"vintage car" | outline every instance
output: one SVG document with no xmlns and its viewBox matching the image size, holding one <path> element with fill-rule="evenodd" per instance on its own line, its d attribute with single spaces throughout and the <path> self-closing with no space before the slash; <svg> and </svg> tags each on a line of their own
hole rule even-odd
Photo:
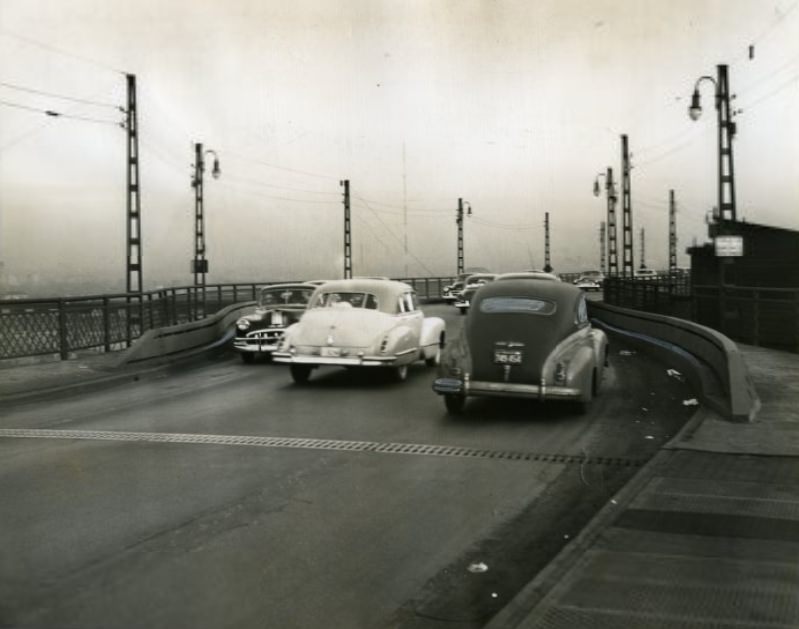
<svg viewBox="0 0 799 629">
<path fill-rule="evenodd" d="M 243 362 L 250 363 L 258 355 L 269 357 L 278 347 L 287 327 L 299 320 L 316 286 L 307 283 L 276 284 L 263 288 L 260 292 L 257 308 L 254 313 L 246 315 L 238 319 L 235 325 L 234 349 L 239 352 Z"/>
<path fill-rule="evenodd" d="M 640 268 L 634 271 L 634 279 L 639 280 L 654 281 L 658 279 L 658 274 L 656 270 L 644 268 Z"/>
<path fill-rule="evenodd" d="M 474 295 L 472 306 L 459 336 L 450 340 L 442 357 L 438 375 L 433 385 L 434 392 L 444 396 L 446 407 L 453 415 L 462 412 L 468 396 L 528 397 L 543 400 L 573 400 L 586 409 L 601 386 L 608 353 L 607 336 L 600 330 L 592 328 L 588 320 L 585 296 L 579 289 L 568 283 L 534 279 L 518 279 L 492 282 L 480 288 Z"/>
<path fill-rule="evenodd" d="M 445 322 L 438 317 L 425 317 L 419 307 L 415 293 L 411 286 L 401 282 L 382 280 L 336 280 L 317 287 L 301 320 L 287 330 L 279 351 L 273 354 L 275 361 L 290 364 L 292 377 L 297 384 L 306 383 L 313 368 L 325 365 L 349 367 L 372 367 L 390 369 L 397 380 L 402 381 L 407 377 L 408 365 L 417 360 L 424 360 L 430 366 L 438 365 L 445 340 Z"/>
<path fill-rule="evenodd" d="M 491 273 L 479 273 L 468 276 L 464 283 L 464 287 L 458 295 L 453 305 L 458 308 L 462 314 L 466 314 L 469 308 L 471 299 L 476 290 L 485 284 L 494 280 L 498 275 Z"/>
<path fill-rule="evenodd" d="M 602 285 L 595 279 L 591 277 L 582 276 L 574 281 L 574 285 L 578 288 L 585 291 L 599 291 L 602 289 Z"/>
</svg>

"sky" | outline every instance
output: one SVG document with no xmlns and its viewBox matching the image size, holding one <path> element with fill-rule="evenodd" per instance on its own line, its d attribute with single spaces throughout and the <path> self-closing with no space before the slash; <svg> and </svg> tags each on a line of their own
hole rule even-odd
<svg viewBox="0 0 799 629">
<path fill-rule="evenodd" d="M 640 265 L 640 228 L 646 231 L 646 266 L 667 267 L 669 189 L 676 192 L 680 266 L 689 264 L 684 248 L 707 239 L 705 216 L 717 203 L 717 128 L 712 84 L 701 84 L 704 115 L 695 123 L 686 114 L 695 80 L 728 63 L 738 132 L 734 143 L 738 215 L 749 221 L 799 230 L 799 0 L 294 0 L 137 0 L 0 0 L 0 254 L 6 282 L 88 282 L 108 291 L 125 285 L 125 133 L 122 127 L 126 72 L 137 76 L 141 163 L 144 289 L 190 284 L 189 262 L 193 255 L 194 208 L 191 181 L 194 141 L 217 152 L 223 174 L 204 178 L 209 283 L 340 277 L 343 271 L 343 212 L 341 179 L 351 180 L 354 271 L 356 275 L 447 276 L 456 272 L 456 208 L 460 197 L 472 208 L 464 223 L 466 264 L 501 271 L 540 268 L 544 265 L 544 215 L 550 213 L 552 266 L 561 273 L 599 267 L 599 225 L 605 219 L 606 201 L 591 194 L 595 176 L 610 166 L 620 175 L 620 134 L 630 137 L 635 267 Z M 74 118 L 47 116 L 39 110 L 59 111 Z"/>
</svg>

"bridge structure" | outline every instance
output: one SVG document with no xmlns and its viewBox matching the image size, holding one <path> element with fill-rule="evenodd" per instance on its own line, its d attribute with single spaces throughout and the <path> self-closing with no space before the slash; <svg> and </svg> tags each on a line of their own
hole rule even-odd
<svg viewBox="0 0 799 629">
<path fill-rule="evenodd" d="M 463 420 L 453 421 L 430 389 L 433 372 L 419 364 L 402 385 L 371 375 L 324 369 L 308 387 L 295 386 L 282 365 L 232 361 L 224 336 L 236 318 L 253 307 L 261 282 L 152 291 L 132 300 L 129 294 L 5 302 L 2 310 L 4 355 L 0 381 L 2 472 L 9 515 L 0 526 L 8 549 L 0 566 L 0 620 L 13 626 L 65 625 L 204 627 L 235 626 L 348 627 L 517 627 L 682 626 L 791 627 L 799 623 L 795 598 L 799 516 L 798 358 L 795 354 L 736 343 L 717 331 L 674 316 L 590 300 L 590 316 L 611 338 L 609 384 L 587 416 L 540 402 L 477 401 Z M 406 278 L 424 299 L 425 313 L 444 317 L 452 339 L 465 319 L 438 300 L 450 277 Z M 616 284 L 607 290 L 626 290 L 663 299 L 664 288 Z M 8 330 L 29 336 L 10 345 Z"/>
</svg>

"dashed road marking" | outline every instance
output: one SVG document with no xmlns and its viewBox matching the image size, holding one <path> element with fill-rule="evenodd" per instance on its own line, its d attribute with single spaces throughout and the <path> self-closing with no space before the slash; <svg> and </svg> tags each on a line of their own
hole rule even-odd
<svg viewBox="0 0 799 629">
<path fill-rule="evenodd" d="M 353 441 L 349 440 L 233 435 L 106 431 L 35 429 L 0 429 L 0 438 L 25 438 L 104 441 L 193 444 L 302 449 L 430 456 L 488 459 L 568 464 L 588 464 L 633 467 L 642 466 L 646 461 L 642 459 L 604 457 L 497 450 L 457 446 L 393 442 Z"/>
</svg>

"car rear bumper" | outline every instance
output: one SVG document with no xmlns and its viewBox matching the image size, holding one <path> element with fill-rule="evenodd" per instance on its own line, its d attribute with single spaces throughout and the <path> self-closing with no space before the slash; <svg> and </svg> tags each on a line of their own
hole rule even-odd
<svg viewBox="0 0 799 629">
<path fill-rule="evenodd" d="M 578 388 L 549 385 L 539 385 L 467 380 L 463 380 L 455 378 L 437 378 L 433 384 L 433 390 L 437 393 L 445 395 L 511 397 L 533 398 L 543 400 L 549 399 L 578 400 L 582 398 L 582 393 Z"/>
<path fill-rule="evenodd" d="M 326 365 L 330 366 L 361 367 L 401 366 L 410 362 L 414 359 L 413 349 L 400 354 L 387 356 L 355 356 L 325 357 L 318 355 L 294 354 L 287 352 L 276 352 L 272 354 L 274 362 L 290 364 L 301 364 L 315 366 Z"/>
</svg>

